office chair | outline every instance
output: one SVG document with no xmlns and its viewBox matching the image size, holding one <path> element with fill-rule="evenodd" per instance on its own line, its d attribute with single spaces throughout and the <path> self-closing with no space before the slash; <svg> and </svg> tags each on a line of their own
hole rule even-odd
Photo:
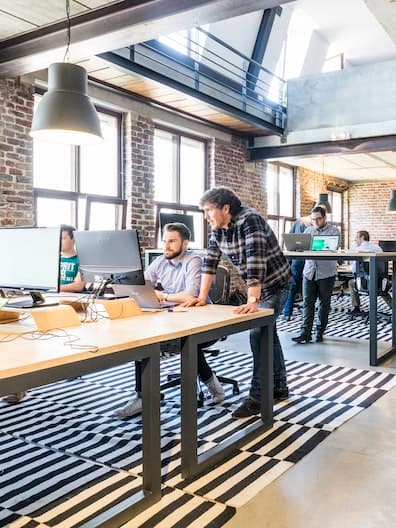
<svg viewBox="0 0 396 528">
<path fill-rule="evenodd" d="M 388 267 L 388 262 L 379 261 L 377 264 L 377 288 L 379 297 L 389 297 L 389 292 L 391 288 L 391 281 L 389 280 Z M 356 275 L 356 288 L 359 294 L 362 293 L 369 296 L 369 262 L 360 262 L 358 271 Z M 365 321 L 368 322 L 369 318 L 369 312 L 361 311 L 359 314 L 351 314 L 350 320 L 352 320 L 356 317 L 366 317 Z M 391 314 L 379 311 L 377 313 L 378 318 L 391 322 Z"/>
<path fill-rule="evenodd" d="M 226 267 L 219 265 L 210 290 L 209 295 L 210 298 L 214 304 L 229 304 L 230 286 L 230 273 Z M 181 381 L 180 374 L 172 373 L 167 376 L 168 381 L 160 386 L 160 391 L 180 385 Z M 215 374 L 220 383 L 231 384 L 233 388 L 233 394 L 237 395 L 240 393 L 238 381 L 234 379 Z M 220 350 L 214 349 L 207 349 L 217 342 L 216 340 L 202 344 L 202 350 L 205 352 L 215 356 L 219 354 Z M 204 401 L 204 395 L 201 389 L 198 395 L 198 406 L 202 406 Z M 224 340 L 226 338 L 222 338 L 220 341 Z"/>
</svg>

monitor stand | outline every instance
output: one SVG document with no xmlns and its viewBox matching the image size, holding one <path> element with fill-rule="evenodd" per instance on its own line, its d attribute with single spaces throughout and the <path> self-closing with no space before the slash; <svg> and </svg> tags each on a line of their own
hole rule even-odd
<svg viewBox="0 0 396 528">
<path fill-rule="evenodd" d="M 41 292 L 35 291 L 30 291 L 29 293 L 31 296 L 32 300 L 25 299 L 25 300 L 13 302 L 8 302 L 6 306 L 10 308 L 15 308 L 28 309 L 41 307 L 54 306 L 59 304 L 58 302 L 54 301 L 47 302 Z"/>
</svg>

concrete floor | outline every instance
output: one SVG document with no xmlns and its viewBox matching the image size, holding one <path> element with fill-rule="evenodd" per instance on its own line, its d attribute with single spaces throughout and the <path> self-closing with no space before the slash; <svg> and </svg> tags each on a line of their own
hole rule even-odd
<svg viewBox="0 0 396 528">
<path fill-rule="evenodd" d="M 268 528 L 396 528 L 396 389 L 393 389 L 369 408 L 350 420 L 333 433 L 309 454 L 237 511 L 236 515 L 226 524 L 225 528 L 259 527 Z M 282 333 L 281 337 L 285 358 L 360 368 L 369 368 L 368 357 L 368 342 L 363 340 L 344 340 L 328 338 L 321 344 L 298 345 L 291 341 L 292 334 Z M 396 373 L 396 356 L 375 369 Z M 247 336 L 237 336 L 230 338 L 236 346 L 246 343 Z"/>
</svg>

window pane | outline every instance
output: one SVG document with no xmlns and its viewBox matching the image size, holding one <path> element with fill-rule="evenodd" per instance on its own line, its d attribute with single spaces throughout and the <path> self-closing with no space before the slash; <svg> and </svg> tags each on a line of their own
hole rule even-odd
<svg viewBox="0 0 396 528">
<path fill-rule="evenodd" d="M 199 212 L 195 212 L 193 213 L 188 213 L 195 217 L 194 218 L 194 231 L 195 237 L 194 242 L 190 242 L 189 247 L 197 249 L 201 249 L 204 247 L 203 240 L 203 214 Z"/>
<path fill-rule="evenodd" d="M 279 186 L 280 208 L 279 215 L 289 217 L 293 217 L 293 201 L 294 197 L 293 180 L 293 170 L 285 167 L 279 167 Z"/>
<path fill-rule="evenodd" d="M 74 186 L 72 172 L 72 147 L 68 145 L 55 144 L 51 144 L 36 140 L 33 140 L 33 186 L 55 190 L 74 191 Z"/>
<path fill-rule="evenodd" d="M 174 138 L 172 134 L 161 130 L 156 130 L 154 138 L 154 154 L 155 176 L 155 200 L 159 201 L 172 202 L 177 201 L 176 184 L 176 167 Z"/>
<path fill-rule="evenodd" d="M 336 192 L 332 192 L 332 221 L 335 222 L 342 222 L 342 193 Z"/>
<path fill-rule="evenodd" d="M 278 220 L 272 219 L 268 219 L 268 223 L 274 232 L 274 233 L 278 240 L 279 240 L 279 232 L 278 234 L 279 228 L 279 224 Z"/>
<path fill-rule="evenodd" d="M 276 193 L 276 168 L 272 165 L 268 165 L 266 177 L 267 183 L 267 193 L 268 205 L 267 214 L 278 214 L 277 208 Z"/>
<path fill-rule="evenodd" d="M 118 196 L 118 120 L 116 117 L 101 113 L 99 113 L 100 120 L 104 141 L 98 145 L 90 146 L 81 146 L 80 151 L 81 172 L 80 191 L 84 193 L 88 193 L 112 196 Z"/>
<path fill-rule="evenodd" d="M 90 230 L 112 230 L 116 229 L 120 227 L 120 222 L 118 221 L 119 213 L 118 215 L 119 206 L 112 204 L 95 203 L 91 203 L 91 211 L 89 227 Z"/>
<path fill-rule="evenodd" d="M 53 226 L 59 225 L 64 223 L 74 225 L 75 219 L 75 203 L 69 200 L 51 199 L 38 197 L 37 200 L 37 210 L 36 214 L 37 224 L 38 227 Z"/>
<path fill-rule="evenodd" d="M 184 137 L 181 137 L 180 152 L 180 203 L 185 204 L 196 205 L 199 198 L 203 193 L 204 189 L 205 171 L 205 143 Z"/>
</svg>

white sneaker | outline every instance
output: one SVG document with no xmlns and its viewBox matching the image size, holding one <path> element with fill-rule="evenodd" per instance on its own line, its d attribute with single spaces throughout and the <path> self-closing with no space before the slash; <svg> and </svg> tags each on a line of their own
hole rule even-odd
<svg viewBox="0 0 396 528">
<path fill-rule="evenodd" d="M 26 391 L 19 391 L 21 392 L 13 393 L 11 394 L 4 397 L 3 396 L 3 401 L 13 404 L 18 403 L 25 398 L 27 394 Z"/>
<path fill-rule="evenodd" d="M 214 373 L 211 378 L 206 382 L 205 383 L 211 396 L 212 401 L 217 404 L 222 402 L 223 401 L 225 397 L 225 393 L 223 388 L 216 376 Z"/>
<path fill-rule="evenodd" d="M 141 414 L 142 410 L 142 399 L 139 397 L 135 397 L 130 400 L 125 407 L 116 411 L 116 413 L 119 417 L 123 418 L 127 418 L 132 417 L 136 415 Z"/>
</svg>

